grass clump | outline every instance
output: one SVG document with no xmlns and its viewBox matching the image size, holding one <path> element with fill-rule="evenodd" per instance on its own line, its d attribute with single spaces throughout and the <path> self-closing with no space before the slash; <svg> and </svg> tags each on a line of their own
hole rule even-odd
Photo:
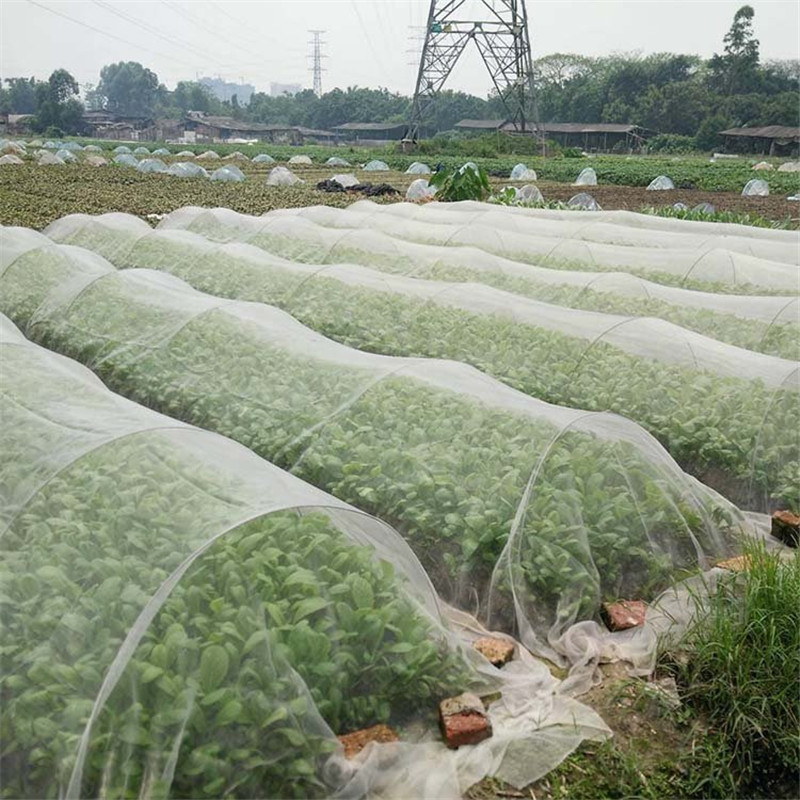
<svg viewBox="0 0 800 800">
<path fill-rule="evenodd" d="M 725 744 L 715 753 L 718 764 L 722 763 L 735 778 L 738 797 L 796 797 L 800 783 L 800 693 L 798 681 L 800 674 L 800 553 L 787 560 L 760 544 L 747 546 L 748 570 L 722 582 L 710 599 L 705 613 L 689 632 L 683 644 L 689 656 L 676 671 L 685 701 L 705 718 L 717 742 Z"/>
</svg>

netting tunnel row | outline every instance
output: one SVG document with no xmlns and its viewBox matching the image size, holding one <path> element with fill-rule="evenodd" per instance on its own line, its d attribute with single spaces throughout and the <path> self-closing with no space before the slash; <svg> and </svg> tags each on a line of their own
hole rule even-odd
<svg viewBox="0 0 800 800">
<path fill-rule="evenodd" d="M 310 327 L 342 343 L 369 351 L 392 355 L 450 358 L 469 363 L 527 394 L 549 402 L 591 410 L 609 410 L 628 416 L 654 434 L 684 468 L 709 483 L 740 505 L 761 511 L 799 502 L 800 372 L 797 361 L 776 358 L 729 346 L 658 319 L 618 316 L 549 305 L 477 284 L 436 282 L 379 273 L 359 266 L 317 267 L 286 261 L 248 245 L 211 243 L 187 231 L 155 231 L 120 218 L 103 222 L 86 218 L 82 233 L 75 228 L 72 237 L 108 254 L 119 267 L 158 268 L 180 277 L 199 290 L 227 298 L 263 302 L 279 306 Z"/>
<path fill-rule="evenodd" d="M 653 598 L 683 570 L 706 566 L 732 550 L 745 525 L 737 509 L 680 470 L 655 439 L 638 426 L 618 416 L 557 407 L 529 397 L 459 362 L 381 356 L 354 350 L 320 336 L 275 307 L 221 299 L 199 293 L 172 276 L 147 270 L 96 271 L 51 245 L 7 266 L 0 287 L 5 310 L 32 338 L 91 366 L 114 390 L 171 415 L 234 438 L 277 465 L 393 524 L 407 539 L 444 598 L 479 615 L 487 624 L 516 634 L 534 651 L 559 661 L 581 661 L 591 636 L 577 647 L 568 632 L 576 622 L 595 619 L 601 601 L 619 597 Z"/>
<path fill-rule="evenodd" d="M 272 212 L 261 217 L 251 217 L 220 209 L 205 213 L 198 209 L 180 209 L 160 222 L 160 227 L 187 227 L 214 239 L 248 241 L 295 260 L 314 262 L 329 261 L 334 252 L 337 261 L 371 264 L 368 258 L 382 257 L 388 266 L 398 266 L 406 270 L 437 260 L 450 260 L 454 256 L 440 251 L 468 248 L 455 256 L 468 262 L 485 260 L 490 256 L 519 265 L 543 265 L 601 272 L 616 270 L 642 276 L 664 284 L 730 292 L 745 289 L 754 294 L 764 290 L 785 293 L 797 293 L 800 268 L 796 263 L 770 260 L 719 248 L 708 250 L 634 247 L 567 239 L 538 237 L 481 225 L 439 225 L 382 213 L 367 215 L 324 207 L 312 207 L 306 209 Z M 791 246 L 779 244 L 781 248 L 791 251 Z"/>
<path fill-rule="evenodd" d="M 606 732 L 601 719 L 573 700 L 553 697 L 557 684 L 543 665 L 527 659 L 512 676 L 499 673 L 446 628 L 432 585 L 408 546 L 390 527 L 273 466 L 232 441 L 159 414 L 113 394 L 86 368 L 28 341 L 0 315 L 0 345 L 4 375 L 0 398 L 2 569 L 2 776 L 0 790 L 6 797 L 265 797 L 360 796 L 398 784 L 422 797 L 458 796 L 462 767 L 440 744 L 382 754 L 379 763 L 346 763 L 334 734 L 385 721 L 396 725 L 427 718 L 441 696 L 468 688 L 500 689 L 504 696 L 492 707 L 498 736 L 475 753 L 471 778 L 496 771 L 511 779 L 530 780 L 551 768 L 584 738 Z M 578 722 L 570 733 L 564 725 L 575 714 Z M 514 709 L 521 694 L 528 705 Z"/>
<path fill-rule="evenodd" d="M 567 240 L 571 239 L 632 247 L 705 251 L 713 249 L 722 249 L 766 259 L 797 264 L 800 239 L 792 232 L 777 231 L 774 237 L 752 236 L 752 228 L 740 225 L 738 231 L 721 233 L 715 229 L 695 231 L 690 224 L 675 230 L 653 230 L 604 220 L 602 214 L 571 214 L 566 217 L 533 216 L 526 213 L 509 213 L 508 208 L 482 204 L 475 207 L 467 203 L 429 203 L 420 205 L 411 203 L 378 204 L 369 200 L 360 200 L 349 206 L 347 212 L 364 216 L 385 215 L 402 219 L 462 227 L 466 225 L 481 225 L 534 236 Z M 299 209 L 288 209 L 278 213 L 300 213 L 305 216 L 307 212 Z"/>
<path fill-rule="evenodd" d="M 441 281 L 476 282 L 536 300 L 563 306 L 630 316 L 653 316 L 746 349 L 796 360 L 800 351 L 800 302 L 797 296 L 739 296 L 696 291 L 657 284 L 626 273 L 575 272 L 536 267 L 498 258 L 470 248 L 429 247 L 394 241 L 382 235 L 357 233 L 363 247 L 354 254 L 359 265 L 389 273 Z M 278 264 L 285 255 L 298 264 L 340 264 L 345 258 L 334 242 L 325 247 L 298 252 L 297 243 L 260 236 L 253 238 L 236 227 L 238 218 L 254 220 L 224 209 L 206 210 L 190 207 L 174 213 L 163 231 L 188 229 L 212 240 L 246 241 L 268 253 Z M 53 223 L 46 232 L 54 241 L 88 247 L 122 267 L 133 242 L 153 230 L 139 218 L 122 214 L 107 214 L 98 217 L 71 215 Z M 349 241 L 351 234 L 346 233 L 337 236 Z M 217 231 L 209 238 L 205 233 Z"/>
</svg>

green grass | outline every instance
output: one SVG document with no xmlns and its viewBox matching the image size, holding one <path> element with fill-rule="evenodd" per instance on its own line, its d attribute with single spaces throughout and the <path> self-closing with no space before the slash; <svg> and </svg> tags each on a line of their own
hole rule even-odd
<svg viewBox="0 0 800 800">
<path fill-rule="evenodd" d="M 717 762 L 735 776 L 739 797 L 771 797 L 796 795 L 800 781 L 800 692 L 797 685 L 800 672 L 800 554 L 785 560 L 759 546 L 747 546 L 751 566 L 746 574 L 723 581 L 711 598 L 706 614 L 690 631 L 682 646 L 688 653 L 688 661 L 675 670 L 686 700 L 692 708 L 705 716 L 711 729 L 724 744 L 717 757 Z"/>
</svg>

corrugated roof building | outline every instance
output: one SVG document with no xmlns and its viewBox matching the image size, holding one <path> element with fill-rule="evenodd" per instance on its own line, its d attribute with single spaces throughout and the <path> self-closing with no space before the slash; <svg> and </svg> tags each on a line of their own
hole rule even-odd
<svg viewBox="0 0 800 800">
<path fill-rule="evenodd" d="M 397 141 L 402 139 L 407 128 L 406 123 L 373 123 L 351 122 L 336 126 L 332 128 L 340 140 L 365 144 L 381 144 L 391 141 Z"/>
<path fill-rule="evenodd" d="M 546 138 L 557 141 L 563 147 L 577 147 L 584 150 L 607 151 L 614 149 L 622 149 L 632 152 L 642 149 L 649 132 L 640 126 L 627 123 L 604 123 L 550 122 L 535 124 L 535 130 Z M 455 125 L 455 129 L 479 133 L 495 132 L 520 133 L 516 124 L 502 120 L 480 120 L 464 119 Z"/>
<path fill-rule="evenodd" d="M 758 127 L 736 127 L 721 131 L 719 135 L 724 138 L 726 150 L 742 152 L 759 153 L 765 155 L 797 155 L 800 151 L 800 127 L 794 127 L 773 125 Z"/>
</svg>

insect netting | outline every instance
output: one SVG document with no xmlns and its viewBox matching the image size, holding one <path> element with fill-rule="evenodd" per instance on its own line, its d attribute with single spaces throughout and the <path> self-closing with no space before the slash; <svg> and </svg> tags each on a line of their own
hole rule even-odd
<svg viewBox="0 0 800 800">
<path fill-rule="evenodd" d="M 112 270 L 97 278 L 79 270 L 73 279 L 55 278 L 52 291 L 32 314 L 20 316 L 22 287 L 36 270 L 36 250 L 6 268 L 0 290 L 17 299 L 1 308 L 34 339 L 89 365 L 115 390 L 149 406 L 236 439 L 279 466 L 394 525 L 404 535 L 444 597 L 494 627 L 517 634 L 534 652 L 562 662 L 581 663 L 607 639 L 595 619 L 602 601 L 619 597 L 653 599 L 685 571 L 702 567 L 737 548 L 737 535 L 747 527 L 734 507 L 681 470 L 651 435 L 635 424 L 613 414 L 578 411 L 535 400 L 463 364 L 450 361 L 391 357 L 358 351 L 324 338 L 275 307 L 204 296 L 173 276 L 148 270 Z M 615 651 L 646 659 L 652 655 L 652 641 L 642 650 L 614 643 Z M 592 626 L 592 634 L 574 639 L 570 629 L 581 620 Z M 5 284 L 16 284 L 14 294 L 5 292 Z"/>
<path fill-rule="evenodd" d="M 591 219 L 581 218 L 587 223 L 602 222 L 618 226 L 661 232 L 674 232 L 688 234 L 704 234 L 715 237 L 742 236 L 748 239 L 760 239 L 796 244 L 798 240 L 797 231 L 762 228 L 736 223 L 725 223 L 713 221 L 686 220 L 624 210 L 606 210 L 592 215 Z M 520 207 L 511 207 L 503 209 L 510 213 L 543 220 L 552 221 L 558 220 L 576 222 L 575 213 L 567 210 Z M 478 213 L 487 211 L 486 204 L 478 201 L 461 201 L 447 204 L 448 209 Z M 406 204 L 395 204 L 396 210 L 406 209 L 402 212 L 412 217 L 416 211 L 405 208 Z M 357 201 L 352 207 L 358 207 L 362 201 Z"/>
<path fill-rule="evenodd" d="M 695 247 L 678 247 L 668 242 L 669 234 L 660 234 L 665 241 L 660 247 L 624 245 L 541 232 L 530 233 L 470 219 L 468 214 L 453 222 L 436 222 L 436 215 L 422 214 L 409 219 L 379 210 L 363 211 L 317 206 L 307 208 L 286 209 L 266 214 L 263 218 L 300 216 L 324 227 L 380 231 L 396 238 L 421 244 L 445 246 L 468 246 L 512 260 L 539 265 L 570 266 L 599 271 L 622 270 L 670 284 L 688 281 L 736 286 L 742 284 L 772 290 L 797 291 L 800 274 L 797 245 L 758 240 L 754 243 L 731 242 L 731 247 L 744 248 L 744 253 L 725 246 L 727 242 Z M 753 249 L 768 253 L 769 257 L 750 255 Z M 506 216 L 503 208 L 490 213 L 500 217 Z"/>
<path fill-rule="evenodd" d="M 792 231 L 765 231 L 776 235 L 768 237 L 750 235 L 753 228 L 739 225 L 736 233 L 704 229 L 695 233 L 691 223 L 675 230 L 654 230 L 606 220 L 604 216 L 594 214 L 589 217 L 574 213 L 553 217 L 532 216 L 526 213 L 509 213 L 509 209 L 484 204 L 454 203 L 436 203 L 421 205 L 402 203 L 380 205 L 368 200 L 360 200 L 350 205 L 347 210 L 365 214 L 380 213 L 403 218 L 455 225 L 480 224 L 520 233 L 551 238 L 570 239 L 625 246 L 661 249 L 672 248 L 704 251 L 719 248 L 767 259 L 797 263 L 799 255 L 800 239 Z"/>
<path fill-rule="evenodd" d="M 759 510 L 798 505 L 800 490 L 796 485 L 800 450 L 800 375 L 797 362 L 752 352 L 728 345 L 655 318 L 627 317 L 549 305 L 479 284 L 438 282 L 387 274 L 352 265 L 315 266 L 288 261 L 245 244 L 217 244 L 184 230 L 153 230 L 119 217 L 105 226 L 91 222 L 75 237 L 109 256 L 115 266 L 159 269 L 181 277 L 197 289 L 222 297 L 275 304 L 308 326 L 347 345 L 382 354 L 454 359 L 468 363 L 530 395 L 549 402 L 592 410 L 611 410 L 635 420 L 656 436 L 683 467 L 740 505 Z"/>
<path fill-rule="evenodd" d="M 0 398 L 3 600 L 2 703 L 0 718 L 3 746 L 0 792 L 5 797 L 358 797 L 411 791 L 418 797 L 455 796 L 472 781 L 494 771 L 520 783 L 550 770 L 586 736 L 602 736 L 608 731 L 594 712 L 561 695 L 545 666 L 529 657 L 515 662 L 511 672 L 498 672 L 445 623 L 430 582 L 408 546 L 388 525 L 291 476 L 228 439 L 163 416 L 112 393 L 85 367 L 31 343 L 0 315 L 0 346 L 4 375 Z M 334 735 L 379 722 L 430 727 L 431 711 L 442 696 L 469 688 L 502 692 L 490 709 L 496 736 L 475 749 L 469 765 L 437 743 L 385 747 L 358 762 L 346 762 Z"/>
<path fill-rule="evenodd" d="M 306 239 L 285 236 L 270 225 L 270 233 L 263 231 L 263 218 L 247 217 L 225 209 L 205 210 L 191 206 L 172 213 L 159 230 L 185 229 L 201 234 L 212 241 L 246 241 L 273 255 L 311 264 L 357 263 L 386 272 L 445 281 L 473 281 L 537 300 L 569 307 L 634 316 L 654 316 L 740 347 L 795 360 L 800 356 L 800 301 L 797 297 L 718 294 L 665 286 L 625 273 L 599 273 L 549 269 L 510 261 L 470 248 L 447 248 L 402 242 L 379 233 L 362 231 L 339 232 L 326 230 L 310 225 L 300 218 L 288 221 L 291 231 L 303 230 Z M 97 217 L 73 214 L 51 224 L 46 232 L 53 240 L 92 248 L 117 264 L 119 254 L 127 251 L 132 241 L 152 230 L 144 221 L 130 215 L 107 214 Z"/>
</svg>

